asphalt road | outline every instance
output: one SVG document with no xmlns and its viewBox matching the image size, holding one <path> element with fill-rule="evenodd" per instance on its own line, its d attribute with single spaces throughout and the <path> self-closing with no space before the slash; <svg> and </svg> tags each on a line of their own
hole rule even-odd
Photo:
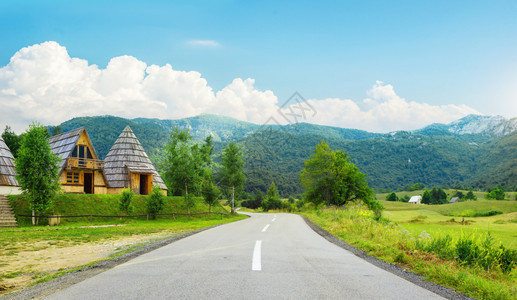
<svg viewBox="0 0 517 300">
<path fill-rule="evenodd" d="M 169 299 L 173 298 L 190 299 L 379 299 L 433 299 L 442 297 L 375 266 L 326 240 L 312 230 L 299 215 L 283 214 L 249 214 L 253 216 L 248 219 L 207 230 L 145 254 L 49 296 L 45 299 Z"/>
</svg>

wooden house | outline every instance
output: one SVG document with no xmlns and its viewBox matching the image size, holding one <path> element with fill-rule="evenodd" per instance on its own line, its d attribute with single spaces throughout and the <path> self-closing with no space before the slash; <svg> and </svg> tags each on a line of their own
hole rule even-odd
<svg viewBox="0 0 517 300">
<path fill-rule="evenodd" d="M 135 135 L 129 126 L 126 127 L 117 139 L 104 160 L 104 169 L 107 181 L 109 186 L 108 193 L 119 193 L 125 188 L 130 188 L 136 194 L 149 195 L 152 191 L 153 186 L 157 186 L 161 189 L 163 194 L 166 195 L 167 187 L 158 173 Z"/>
<path fill-rule="evenodd" d="M 10 150 L 7 146 L 2 138 L 0 136 L 0 195 L 19 194 L 21 193 L 16 177 L 14 158 Z"/>
<path fill-rule="evenodd" d="M 59 181 L 65 193 L 106 194 L 108 185 L 104 173 L 104 164 L 102 160 L 99 160 L 91 141 L 85 128 L 81 128 L 50 137 L 49 142 L 52 150 L 57 156 L 61 158 L 60 165 L 60 174 Z"/>
</svg>

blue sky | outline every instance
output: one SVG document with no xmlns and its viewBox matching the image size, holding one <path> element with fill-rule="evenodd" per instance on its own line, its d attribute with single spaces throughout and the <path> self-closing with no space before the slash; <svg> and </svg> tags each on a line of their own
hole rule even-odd
<svg viewBox="0 0 517 300">
<path fill-rule="evenodd" d="M 330 98 L 351 99 L 364 108 L 363 100 L 379 80 L 392 88 L 401 99 L 434 106 L 465 105 L 482 114 L 495 114 L 511 117 L 517 117 L 517 1 L 220 1 L 0 1 L 0 67 L 8 67 L 11 57 L 23 48 L 53 40 L 66 49 L 69 57 L 82 59 L 104 70 L 112 58 L 127 55 L 147 64 L 162 66 L 170 64 L 174 70 L 199 72 L 216 94 L 237 79 L 254 78 L 253 88 L 259 91 L 272 91 L 280 104 L 296 90 L 307 99 L 321 100 Z"/>
</svg>

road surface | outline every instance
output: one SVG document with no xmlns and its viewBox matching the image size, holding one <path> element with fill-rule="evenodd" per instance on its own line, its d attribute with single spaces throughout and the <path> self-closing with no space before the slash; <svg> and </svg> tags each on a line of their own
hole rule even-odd
<svg viewBox="0 0 517 300">
<path fill-rule="evenodd" d="M 285 214 L 250 214 L 251 218 L 204 231 L 153 251 L 50 295 L 46 299 L 167 299 L 175 298 L 190 299 L 395 299 L 437 299 L 442 297 L 375 266 L 326 240 L 312 230 L 299 215 Z"/>
</svg>

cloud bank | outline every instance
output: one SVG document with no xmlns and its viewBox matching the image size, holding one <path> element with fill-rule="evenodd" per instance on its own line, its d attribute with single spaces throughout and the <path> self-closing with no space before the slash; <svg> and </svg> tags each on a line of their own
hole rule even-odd
<svg viewBox="0 0 517 300">
<path fill-rule="evenodd" d="M 174 119 L 193 116 L 203 113 L 220 114 L 259 124 L 264 123 L 272 117 L 284 125 L 292 120 L 280 117 L 293 109 L 278 99 L 271 90 L 261 91 L 254 87 L 254 79 L 235 79 L 220 91 L 214 91 L 199 72 L 174 70 L 169 64 L 163 66 L 149 65 L 132 56 L 123 56 L 112 58 L 104 70 L 82 59 L 70 57 L 65 47 L 51 41 L 23 48 L 14 55 L 8 64 L 0 69 L 0 131 L 8 124 L 19 134 L 26 129 L 30 122 L 36 120 L 45 125 L 55 125 L 74 117 L 101 115 L 112 115 L 128 118 L 144 117 L 149 118 Z M 314 111 L 298 121 L 379 132 L 417 129 L 434 122 L 447 123 L 472 113 L 480 114 L 466 105 L 447 105 L 437 106 L 405 100 L 395 93 L 393 86 L 377 81 L 366 94 L 367 98 L 359 102 L 348 99 L 333 98 L 325 99 L 310 99 L 302 103 Z"/>
</svg>

